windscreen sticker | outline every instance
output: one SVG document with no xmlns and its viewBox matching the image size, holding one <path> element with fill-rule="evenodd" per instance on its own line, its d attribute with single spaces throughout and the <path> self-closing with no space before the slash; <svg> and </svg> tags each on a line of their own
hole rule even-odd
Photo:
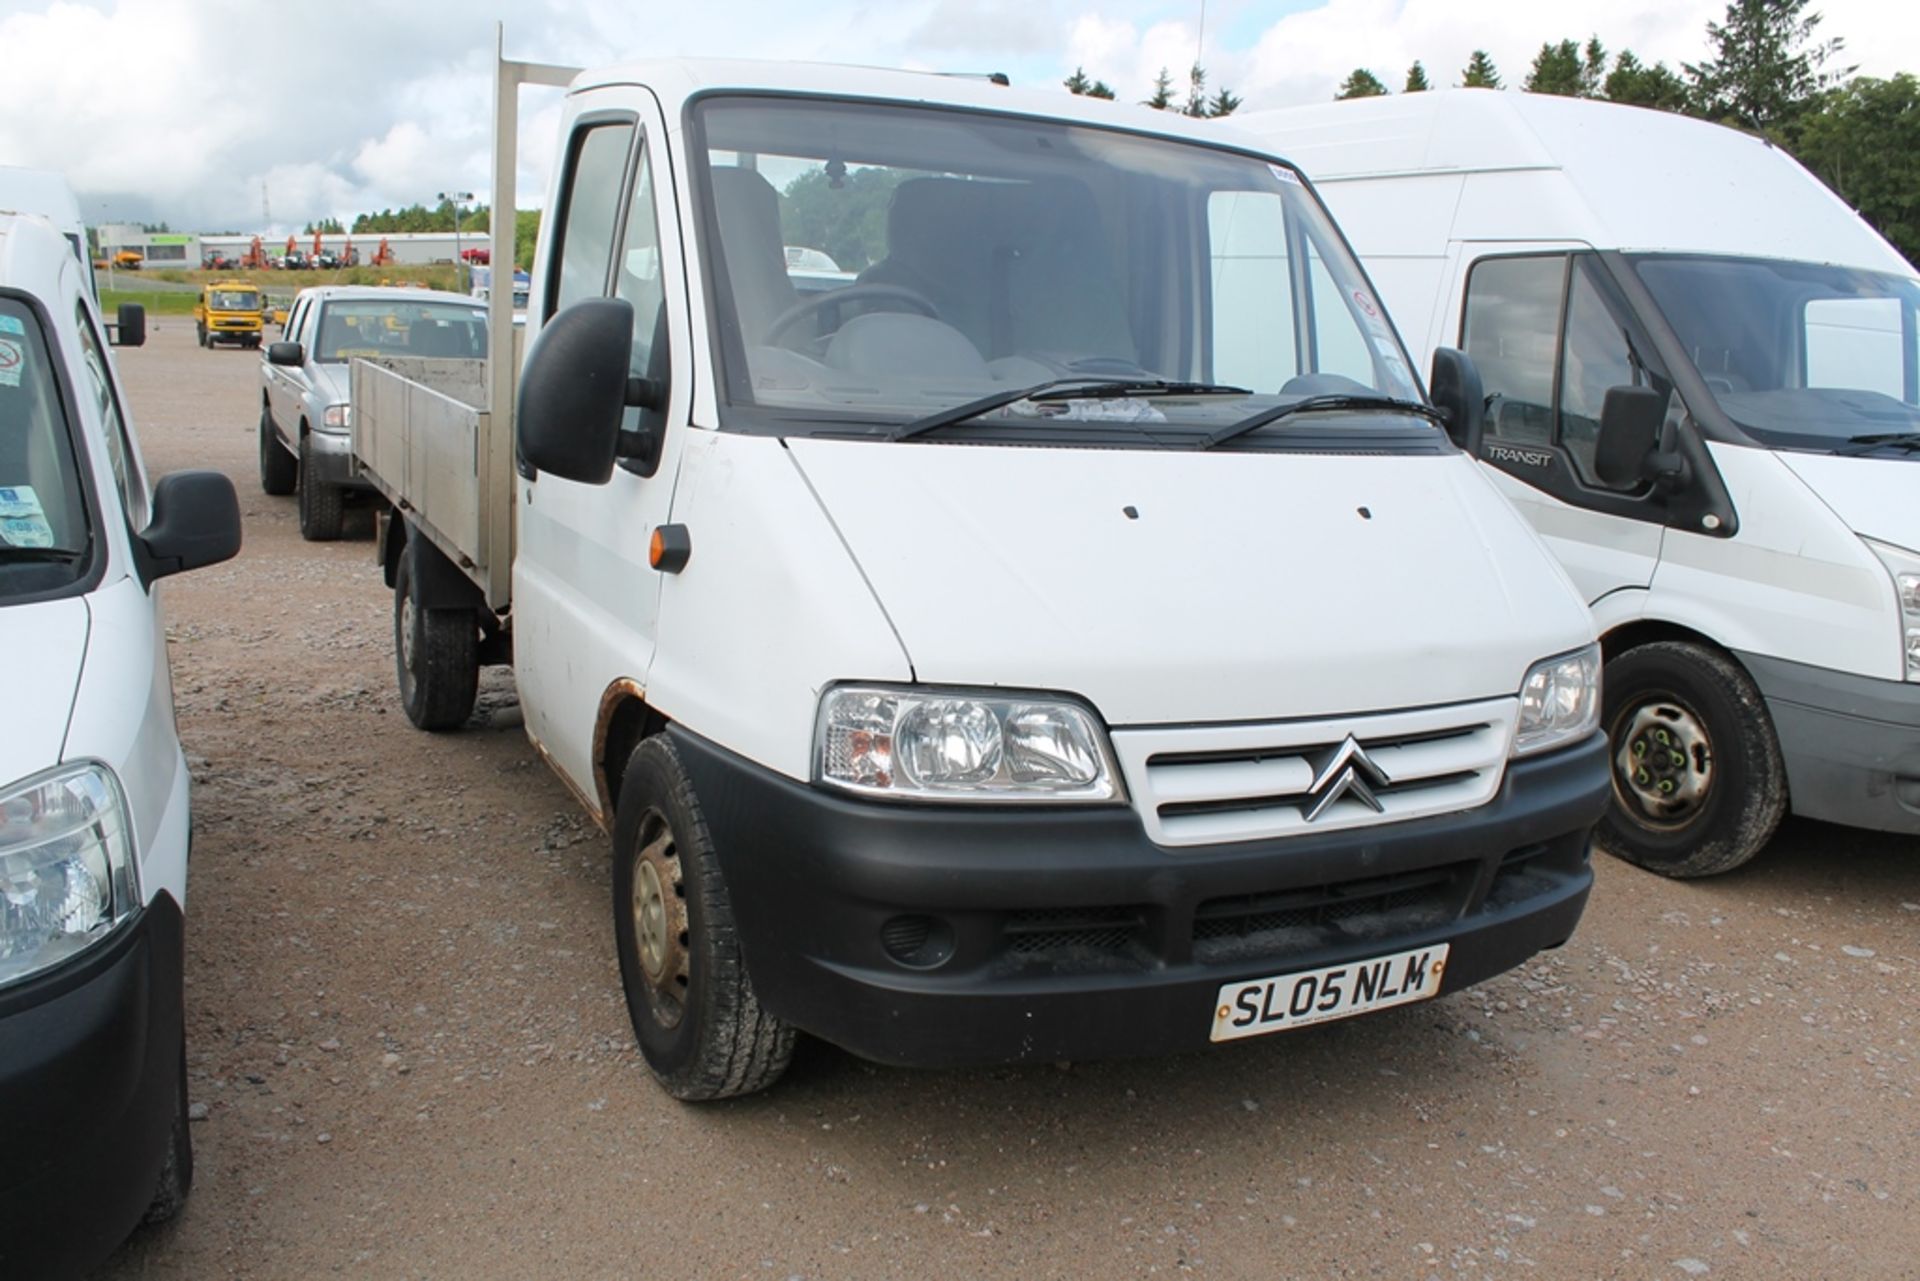
<svg viewBox="0 0 1920 1281">
<path fill-rule="evenodd" d="M 1365 288 L 1356 287 L 1351 290 L 1350 296 L 1364 324 L 1371 333 L 1378 337 L 1386 337 L 1388 333 L 1385 319 L 1379 304 Z"/>
<path fill-rule="evenodd" d="M 31 548 L 50 548 L 55 545 L 51 526 L 42 515 L 28 518 L 0 518 L 0 540 L 14 547 Z"/>
<path fill-rule="evenodd" d="M 1291 169 L 1277 164 L 1269 163 L 1268 168 L 1275 178 L 1284 183 L 1298 185 L 1300 177 Z"/>
<path fill-rule="evenodd" d="M 23 322 L 17 317 L 6 315 L 0 315 L 0 334 L 11 334 L 23 336 L 26 332 Z"/>
<path fill-rule="evenodd" d="M 24 519 L 44 516 L 44 509 L 33 486 L 20 485 L 16 486 L 0 486 L 0 519 Z"/>
<path fill-rule="evenodd" d="M 21 385 L 23 367 L 25 362 L 25 350 L 20 342 L 8 338 L 0 338 L 0 386 L 17 387 Z"/>
</svg>

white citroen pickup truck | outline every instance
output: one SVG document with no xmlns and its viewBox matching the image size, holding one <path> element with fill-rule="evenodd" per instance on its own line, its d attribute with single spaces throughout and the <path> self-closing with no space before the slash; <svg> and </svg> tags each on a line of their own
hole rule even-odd
<svg viewBox="0 0 1920 1281">
<path fill-rule="evenodd" d="M 0 734 L 0 1277 L 68 1277 L 96 1265 L 138 1223 L 178 1212 L 192 1180 L 184 1042 L 183 940 L 190 827 L 187 767 L 175 729 L 165 633 L 155 580 L 235 555 L 241 519 L 231 482 L 217 473 L 185 471 L 148 484 L 85 261 L 49 221 L 0 211 L 0 687 L 6 691 L 5 733 Z M 144 342 L 144 312 L 128 304 L 113 327 L 122 346 Z"/>
<path fill-rule="evenodd" d="M 402 700 L 416 725 L 448 729 L 468 719 L 479 662 L 512 662 L 528 735 L 613 841 L 613 920 L 627 1000 L 643 1057 L 675 1097 L 714 1098 L 762 1088 L 780 1076 L 799 1030 L 889 1064 L 963 1064 L 1161 1053 L 1300 1027 L 1447 993 L 1567 940 L 1589 894 L 1589 834 L 1608 797 L 1592 622 L 1565 575 L 1456 440 L 1479 430 L 1471 364 L 1441 352 L 1430 401 L 1364 275 L 1298 170 L 1212 123 L 956 78 L 809 65 L 668 61 L 589 72 L 501 63 L 498 172 L 511 176 L 514 84 L 569 84 L 515 400 L 511 361 L 354 364 L 354 451 L 395 512 L 382 528 Z M 828 255 L 847 278 L 795 284 L 795 247 Z M 494 296 L 493 342 L 514 332 Z"/>
</svg>

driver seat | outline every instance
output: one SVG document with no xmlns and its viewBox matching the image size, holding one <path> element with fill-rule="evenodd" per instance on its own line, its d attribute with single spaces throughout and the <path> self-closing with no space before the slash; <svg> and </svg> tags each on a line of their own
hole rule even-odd
<svg viewBox="0 0 1920 1281">
<path fill-rule="evenodd" d="M 715 218 L 721 240 L 720 255 L 733 296 L 734 310 L 743 340 L 748 346 L 762 345 L 774 320 L 798 302 L 798 294 L 788 275 L 780 219 L 778 194 L 768 180 L 754 170 L 737 167 L 716 167 L 711 170 Z"/>
</svg>

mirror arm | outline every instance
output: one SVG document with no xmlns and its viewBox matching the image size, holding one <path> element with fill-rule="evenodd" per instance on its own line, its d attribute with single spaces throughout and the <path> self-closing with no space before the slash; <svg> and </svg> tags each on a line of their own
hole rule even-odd
<svg viewBox="0 0 1920 1281">
<path fill-rule="evenodd" d="M 626 382 L 625 401 L 626 406 L 656 412 L 666 408 L 667 388 L 663 381 L 630 375 Z"/>
</svg>

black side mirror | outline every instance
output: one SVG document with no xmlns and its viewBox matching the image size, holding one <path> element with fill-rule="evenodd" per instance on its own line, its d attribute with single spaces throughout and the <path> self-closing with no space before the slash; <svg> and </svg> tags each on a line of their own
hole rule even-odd
<svg viewBox="0 0 1920 1281">
<path fill-rule="evenodd" d="M 200 470 L 176 472 L 161 478 L 153 489 L 150 524 L 138 537 L 144 553 L 145 578 L 149 580 L 229 560 L 239 552 L 242 537 L 241 516 L 233 484 L 224 473 Z"/>
<path fill-rule="evenodd" d="M 304 353 L 302 343 L 281 341 L 270 344 L 267 349 L 267 359 L 270 364 L 281 366 L 298 367 L 304 363 Z"/>
<path fill-rule="evenodd" d="M 1484 430 L 1486 407 L 1482 380 L 1471 358 L 1457 349 L 1441 347 L 1434 350 L 1429 385 L 1430 398 L 1445 416 L 1448 436 L 1463 450 L 1472 455 L 1478 455 Z"/>
<path fill-rule="evenodd" d="M 1655 453 L 1666 414 L 1667 398 L 1651 388 L 1625 385 L 1608 388 L 1604 398 L 1595 455 L 1595 472 L 1602 484 L 1619 489 L 1631 488 L 1650 478 L 1649 460 Z"/>
<path fill-rule="evenodd" d="M 621 427 L 626 407 L 645 392 L 648 380 L 628 378 L 633 329 L 633 307 L 623 299 L 594 298 L 571 304 L 545 323 L 528 354 L 521 379 L 516 410 L 517 449 L 522 460 L 532 468 L 585 484 L 606 484 L 622 451 Z"/>
<path fill-rule="evenodd" d="M 118 306 L 116 320 L 111 337 L 113 345 L 123 347 L 142 347 L 146 339 L 146 319 L 143 305 L 136 303 L 123 303 Z"/>
</svg>

